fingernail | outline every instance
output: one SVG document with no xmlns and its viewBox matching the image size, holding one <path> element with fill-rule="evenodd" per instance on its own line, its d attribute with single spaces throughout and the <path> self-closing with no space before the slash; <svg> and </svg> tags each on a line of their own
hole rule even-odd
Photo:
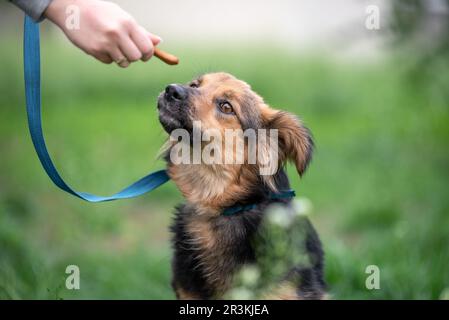
<svg viewBox="0 0 449 320">
<path fill-rule="evenodd" d="M 156 35 L 154 36 L 157 40 L 157 44 L 159 44 L 163 42 L 163 39 L 160 37 Z"/>
</svg>

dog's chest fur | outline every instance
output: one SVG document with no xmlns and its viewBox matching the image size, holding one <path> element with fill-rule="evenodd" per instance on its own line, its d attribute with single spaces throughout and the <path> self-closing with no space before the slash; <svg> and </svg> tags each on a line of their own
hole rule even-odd
<svg viewBox="0 0 449 320">
<path fill-rule="evenodd" d="M 205 299 L 222 298 L 227 291 L 233 284 L 233 277 L 243 265 L 255 262 L 257 264 L 255 236 L 260 237 L 263 227 L 264 219 L 268 206 L 276 202 L 290 207 L 291 199 L 271 199 L 267 196 L 268 190 L 261 184 L 255 187 L 252 195 L 238 202 L 245 204 L 257 204 L 253 209 L 240 212 L 230 216 L 220 214 L 215 211 L 206 212 L 203 206 L 194 205 L 189 202 L 176 208 L 174 221 L 172 225 L 174 257 L 172 262 L 173 276 L 172 284 L 178 298 L 183 299 Z M 323 278 L 323 254 L 318 236 L 311 224 L 307 219 L 305 231 L 297 230 L 297 232 L 304 232 L 304 243 L 300 246 L 305 248 L 312 262 L 311 266 L 293 266 L 285 272 L 293 278 L 299 278 L 301 281 L 292 281 L 287 294 L 271 292 L 278 298 L 321 298 L 325 286 Z M 289 190 L 289 181 L 282 169 L 277 175 L 275 180 L 279 190 Z M 295 251 L 301 248 L 290 248 Z"/>
<path fill-rule="evenodd" d="M 233 275 L 241 265 L 254 261 L 255 255 L 251 243 L 253 236 L 260 224 L 262 215 L 260 210 L 249 211 L 244 214 L 229 216 L 199 216 L 193 207 L 188 205 L 184 205 L 177 208 L 175 220 L 172 226 L 174 251 L 173 268 L 174 274 L 173 285 L 179 298 L 205 299 L 220 296 L 230 287 Z"/>
</svg>

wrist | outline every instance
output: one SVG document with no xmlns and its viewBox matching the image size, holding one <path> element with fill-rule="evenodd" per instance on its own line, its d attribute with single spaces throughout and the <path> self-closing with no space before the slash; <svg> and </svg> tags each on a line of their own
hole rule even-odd
<svg viewBox="0 0 449 320">
<path fill-rule="evenodd" d="M 52 0 L 51 2 L 45 11 L 44 14 L 45 17 L 57 25 L 61 28 L 64 29 L 64 23 L 66 19 L 66 8 L 70 5 L 81 5 L 81 3 L 85 1 L 83 0 Z"/>
</svg>

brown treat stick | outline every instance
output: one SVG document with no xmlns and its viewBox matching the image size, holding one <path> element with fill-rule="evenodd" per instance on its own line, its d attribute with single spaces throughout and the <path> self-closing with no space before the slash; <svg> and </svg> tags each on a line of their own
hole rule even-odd
<svg viewBox="0 0 449 320">
<path fill-rule="evenodd" d="M 156 47 L 154 50 L 154 55 L 161 60 L 167 64 L 172 65 L 176 65 L 179 63 L 179 59 L 175 56 L 160 49 Z"/>
</svg>

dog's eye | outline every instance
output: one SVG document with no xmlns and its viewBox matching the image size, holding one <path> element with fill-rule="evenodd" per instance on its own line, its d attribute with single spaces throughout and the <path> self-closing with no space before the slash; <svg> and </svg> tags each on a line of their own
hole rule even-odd
<svg viewBox="0 0 449 320">
<path fill-rule="evenodd" d="M 229 102 L 225 101 L 221 101 L 223 102 L 219 102 L 218 107 L 219 105 L 219 109 L 222 113 L 229 114 L 234 114 L 234 111 L 232 106 Z"/>
<path fill-rule="evenodd" d="M 199 86 L 199 82 L 198 81 L 194 81 L 192 82 L 188 85 L 192 88 L 198 88 Z"/>
</svg>

